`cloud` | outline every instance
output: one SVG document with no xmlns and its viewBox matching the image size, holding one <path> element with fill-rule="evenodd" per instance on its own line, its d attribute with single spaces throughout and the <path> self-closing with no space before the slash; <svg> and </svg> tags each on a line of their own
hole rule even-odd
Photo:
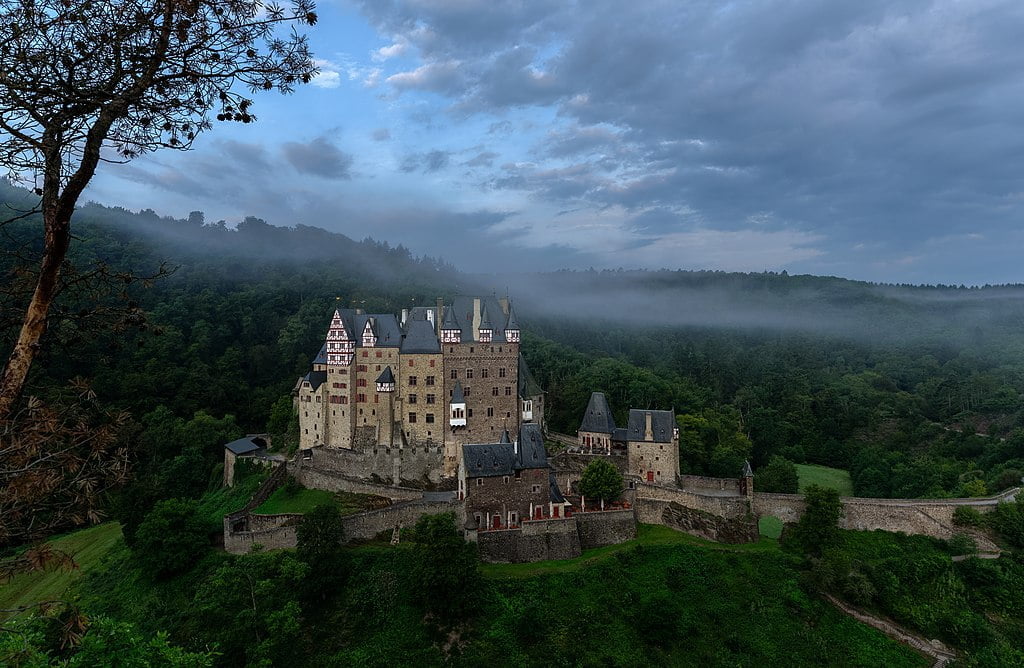
<svg viewBox="0 0 1024 668">
<path fill-rule="evenodd" d="M 282 152 L 286 160 L 300 173 L 332 179 L 350 179 L 353 157 L 337 148 L 331 141 L 324 137 L 320 137 L 306 143 L 296 142 L 287 142 L 282 145 Z"/>
<path fill-rule="evenodd" d="M 381 62 L 403 55 L 408 49 L 408 43 L 403 41 L 401 42 L 396 42 L 392 44 L 375 50 L 371 55 L 372 61 Z"/>
<path fill-rule="evenodd" d="M 400 91 L 412 89 L 449 94 L 457 92 L 464 84 L 463 73 L 460 69 L 458 61 L 447 61 L 424 65 L 410 71 L 396 73 L 386 78 L 386 82 Z"/>
<path fill-rule="evenodd" d="M 406 173 L 421 171 L 424 173 L 431 173 L 439 171 L 447 167 L 451 161 L 452 151 L 432 150 L 424 153 L 415 153 L 405 156 L 398 167 L 400 171 Z"/>
<path fill-rule="evenodd" d="M 372 133 L 372 139 L 378 142 L 389 141 L 391 138 L 390 130 L 387 128 L 376 128 Z"/>
<path fill-rule="evenodd" d="M 322 88 L 329 89 L 339 88 L 341 79 L 340 67 L 336 64 L 328 60 L 320 59 L 314 59 L 314 64 L 319 70 L 318 74 L 311 81 L 312 85 Z"/>
<path fill-rule="evenodd" d="M 491 151 L 482 151 L 469 160 L 464 162 L 464 165 L 472 167 L 491 167 L 495 159 L 499 157 L 499 154 Z"/>
</svg>

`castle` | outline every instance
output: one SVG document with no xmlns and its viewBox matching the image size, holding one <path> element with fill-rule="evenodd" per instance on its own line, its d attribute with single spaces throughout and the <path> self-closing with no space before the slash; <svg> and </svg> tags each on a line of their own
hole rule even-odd
<svg viewBox="0 0 1024 668">
<path fill-rule="evenodd" d="M 318 457 L 332 457 L 337 469 L 350 471 L 353 476 L 391 482 L 438 482 L 456 477 L 463 444 L 497 442 L 506 429 L 517 434 L 522 424 L 543 425 L 543 393 L 532 377 L 520 352 L 520 328 L 511 304 L 506 298 L 456 297 L 448 306 L 439 298 L 435 306 L 403 309 L 401 314 L 368 314 L 359 309 L 336 308 L 331 315 L 324 343 L 308 373 L 298 379 L 292 395 L 299 418 L 299 447 L 306 457 L 318 448 Z"/>
</svg>

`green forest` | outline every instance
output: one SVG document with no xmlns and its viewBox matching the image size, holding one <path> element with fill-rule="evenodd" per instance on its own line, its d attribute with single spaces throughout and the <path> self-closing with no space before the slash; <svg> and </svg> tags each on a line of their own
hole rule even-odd
<svg viewBox="0 0 1024 668">
<path fill-rule="evenodd" d="M 262 478 L 251 470 L 232 491 L 221 489 L 223 444 L 247 433 L 268 432 L 284 453 L 295 445 L 290 390 L 321 345 L 330 310 L 336 303 L 385 313 L 455 295 L 508 289 L 524 329 L 522 351 L 545 392 L 548 429 L 574 435 L 591 391 L 605 391 L 621 426 L 630 408 L 674 409 L 678 419 L 682 473 L 737 477 L 746 459 L 769 485 L 795 486 L 792 463 L 847 470 L 856 496 L 900 498 L 986 496 L 1021 484 L 1024 462 L 1024 286 L 898 286 L 772 273 L 581 271 L 515 277 L 463 275 L 456 266 L 369 238 L 359 241 L 311 227 L 280 228 L 250 217 L 232 229 L 197 212 L 182 220 L 90 204 L 79 209 L 65 288 L 51 316 L 50 332 L 32 370 L 29 393 L 60 398 L 75 379 L 83 379 L 104 409 L 126 412 L 117 437 L 131 447 L 130 480 L 104 497 L 103 520 L 118 522 L 122 535 L 67 591 L 93 620 L 77 657 L 60 647 L 61 616 L 18 622 L 18 634 L 0 634 L 0 654 L 32 647 L 22 665 L 102 665 L 103 652 L 118 646 L 164 665 L 638 665 L 772 665 L 779 654 L 805 665 L 928 665 L 921 656 L 840 614 L 818 595 L 826 591 L 957 648 L 967 666 L 1023 663 L 1024 504 L 1008 505 L 987 522 L 1007 550 L 999 560 L 950 560 L 970 547 L 894 534 L 841 532 L 809 547 L 797 533 L 743 547 L 720 547 L 657 527 L 642 527 L 639 538 L 617 550 L 585 555 L 572 571 L 483 569 L 442 518 L 416 527 L 398 549 L 376 544 L 230 556 L 208 545 L 224 514 L 241 507 Z M 1 354 L 13 339 L 38 242 L 32 217 L 3 226 Z M 0 182 L 0 199 L 18 207 L 28 194 Z M 11 557 L 24 546 L 0 546 Z M 982 519 L 964 516 L 965 528 Z"/>
</svg>

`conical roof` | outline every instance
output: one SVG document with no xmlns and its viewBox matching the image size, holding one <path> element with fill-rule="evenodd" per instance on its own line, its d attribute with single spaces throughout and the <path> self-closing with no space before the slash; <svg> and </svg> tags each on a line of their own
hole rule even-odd
<svg viewBox="0 0 1024 668">
<path fill-rule="evenodd" d="M 500 438 L 499 443 L 511 443 L 509 432 L 508 432 L 507 428 L 504 429 Z"/>
<path fill-rule="evenodd" d="M 610 407 L 604 393 L 600 392 L 592 392 L 579 431 L 613 434 L 615 427 L 614 419 L 612 415 Z"/>
<path fill-rule="evenodd" d="M 387 366 L 379 376 L 376 380 L 376 383 L 381 384 L 395 384 L 395 378 L 390 366 Z"/>
<path fill-rule="evenodd" d="M 455 307 L 453 306 L 446 308 L 441 327 L 442 330 L 461 330 L 461 327 L 457 319 Z"/>
<path fill-rule="evenodd" d="M 753 477 L 753 473 L 752 469 L 748 460 L 745 460 L 743 468 L 743 474 L 742 472 L 743 477 Z"/>
<path fill-rule="evenodd" d="M 479 329 L 484 330 L 482 329 L 494 330 L 486 305 L 487 304 L 483 304 L 481 312 L 481 321 L 480 319 Z"/>
<path fill-rule="evenodd" d="M 518 322 L 514 313 L 514 309 L 511 303 L 509 305 L 509 311 L 507 321 L 505 328 L 507 330 L 519 330 L 520 328 Z"/>
</svg>

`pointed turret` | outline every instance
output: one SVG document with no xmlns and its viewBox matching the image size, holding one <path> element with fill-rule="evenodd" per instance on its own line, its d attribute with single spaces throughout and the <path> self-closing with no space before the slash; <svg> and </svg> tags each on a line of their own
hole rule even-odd
<svg viewBox="0 0 1024 668">
<path fill-rule="evenodd" d="M 506 444 L 511 443 L 510 435 L 506 427 L 503 431 L 499 440 L 499 443 L 503 443 Z"/>
<path fill-rule="evenodd" d="M 355 342 L 339 309 L 335 309 L 331 319 L 326 342 L 327 366 L 349 366 L 354 356 L 354 350 Z"/>
<path fill-rule="evenodd" d="M 520 327 L 517 321 L 512 304 L 510 302 L 508 310 L 508 316 L 504 331 L 506 340 L 511 343 L 518 343 L 520 340 Z"/>
<path fill-rule="evenodd" d="M 746 478 L 748 477 L 752 478 L 754 475 L 752 469 L 748 460 L 745 459 L 742 472 L 742 477 Z"/>
<path fill-rule="evenodd" d="M 440 329 L 442 343 L 454 343 L 456 344 L 461 342 L 461 327 L 457 319 L 454 306 L 446 309 Z"/>
<path fill-rule="evenodd" d="M 449 423 L 451 427 L 464 427 L 467 425 L 466 416 L 466 404 L 462 386 L 460 381 L 456 381 L 449 404 Z"/>
<path fill-rule="evenodd" d="M 396 383 L 395 378 L 390 366 L 387 366 L 376 380 L 376 388 L 377 392 L 394 392 Z"/>
<path fill-rule="evenodd" d="M 367 318 L 365 325 L 362 332 L 362 347 L 373 347 L 376 345 L 378 338 L 376 318 L 371 316 Z"/>
<path fill-rule="evenodd" d="M 481 316 L 478 330 L 479 334 L 478 340 L 482 343 L 491 343 L 493 336 L 494 328 L 489 315 L 486 305 L 485 303 L 482 307 Z"/>
</svg>

